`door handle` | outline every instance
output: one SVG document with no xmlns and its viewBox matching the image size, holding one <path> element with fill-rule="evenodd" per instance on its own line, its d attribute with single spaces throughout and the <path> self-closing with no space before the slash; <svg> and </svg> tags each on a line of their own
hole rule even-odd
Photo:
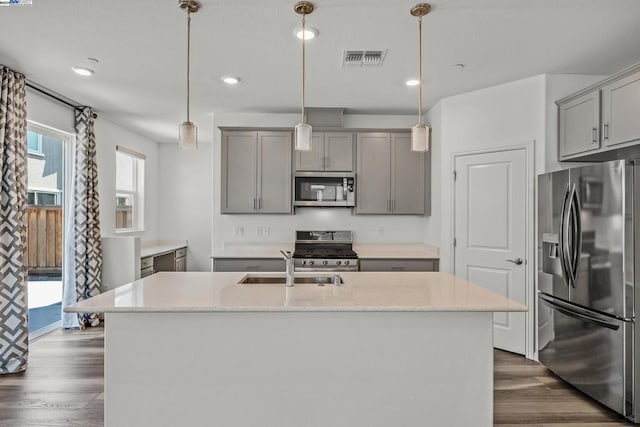
<svg viewBox="0 0 640 427">
<path fill-rule="evenodd" d="M 515 259 L 508 259 L 505 261 L 513 263 L 516 265 L 520 265 L 524 262 L 522 258 L 517 258 Z"/>
</svg>

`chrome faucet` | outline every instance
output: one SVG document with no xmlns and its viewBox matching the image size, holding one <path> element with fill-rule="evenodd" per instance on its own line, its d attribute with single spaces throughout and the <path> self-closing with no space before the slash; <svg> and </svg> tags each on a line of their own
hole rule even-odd
<svg viewBox="0 0 640 427">
<path fill-rule="evenodd" d="M 291 251 L 285 251 L 279 251 L 283 254 L 286 264 L 286 281 L 285 285 L 288 287 L 294 286 L 294 268 L 293 255 Z"/>
</svg>

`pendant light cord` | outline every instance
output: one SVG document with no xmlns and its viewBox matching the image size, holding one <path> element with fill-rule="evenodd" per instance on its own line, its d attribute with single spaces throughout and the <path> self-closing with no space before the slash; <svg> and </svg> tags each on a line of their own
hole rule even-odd
<svg viewBox="0 0 640 427">
<path fill-rule="evenodd" d="M 305 53 L 306 55 L 305 46 L 306 42 L 305 23 L 305 13 L 302 16 L 302 100 L 301 123 L 305 122 L 304 112 L 305 110 Z"/>
<path fill-rule="evenodd" d="M 187 122 L 191 121 L 190 120 L 190 62 L 190 33 L 191 17 L 191 13 L 189 9 L 187 11 L 187 80 L 186 78 L 187 86 Z"/>
<path fill-rule="evenodd" d="M 419 16 L 419 62 L 419 92 L 418 96 L 419 100 L 419 125 L 423 125 L 422 112 L 422 85 L 423 81 L 422 74 L 422 16 Z"/>
</svg>

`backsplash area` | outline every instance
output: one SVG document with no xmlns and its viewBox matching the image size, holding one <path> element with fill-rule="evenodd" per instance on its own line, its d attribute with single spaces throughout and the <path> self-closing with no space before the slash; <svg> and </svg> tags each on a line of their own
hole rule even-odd
<svg viewBox="0 0 640 427">
<path fill-rule="evenodd" d="M 352 230 L 354 241 L 358 243 L 423 243 L 426 231 L 426 217 L 416 216 L 410 216 L 352 215 L 350 209 L 342 208 L 297 208 L 295 215 L 220 215 L 214 225 L 213 240 L 213 248 L 222 248 L 226 242 L 257 242 L 261 243 L 276 242 L 291 242 L 295 241 L 294 230 Z"/>
</svg>

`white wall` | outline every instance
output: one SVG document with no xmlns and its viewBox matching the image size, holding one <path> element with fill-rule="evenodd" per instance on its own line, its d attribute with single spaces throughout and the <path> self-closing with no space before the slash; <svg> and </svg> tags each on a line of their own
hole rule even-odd
<svg viewBox="0 0 640 427">
<path fill-rule="evenodd" d="M 212 200 L 213 195 L 212 184 L 212 144 L 200 141 L 198 150 L 181 150 L 177 144 L 160 144 L 159 157 L 159 179 L 154 183 L 161 195 L 158 208 L 160 237 L 164 239 L 188 240 L 187 267 L 189 271 L 210 271 Z"/>
<path fill-rule="evenodd" d="M 160 193 L 158 184 L 159 170 L 158 166 L 159 160 L 159 144 L 154 141 L 131 132 L 98 115 L 95 124 L 98 170 L 98 183 L 100 199 L 100 210 L 101 234 L 105 236 L 115 236 L 115 165 L 116 145 L 120 145 L 145 155 L 145 172 L 144 195 L 145 199 L 144 208 L 144 232 L 118 233 L 118 235 L 140 236 L 144 240 L 153 240 L 164 237 L 159 228 L 159 214 L 158 207 Z"/>
<path fill-rule="evenodd" d="M 220 215 L 220 198 L 221 132 L 216 128 L 237 126 L 252 127 L 292 127 L 299 122 L 299 114 L 215 114 L 214 119 L 213 174 L 213 214 L 211 247 L 215 250 L 223 249 L 226 243 L 239 243 L 285 242 L 294 243 L 294 229 L 348 229 L 354 231 L 354 240 L 358 242 L 400 242 L 423 243 L 426 230 L 426 219 L 422 216 L 353 216 L 350 209 L 336 208 L 311 208 L 297 209 L 295 215 Z M 356 115 L 344 115 L 344 127 L 353 128 L 409 128 L 415 124 L 415 116 Z M 238 235 L 233 232 L 238 229 L 242 229 L 244 234 Z"/>
<path fill-rule="evenodd" d="M 426 221 L 426 227 L 425 242 L 436 247 L 440 247 L 441 237 L 441 206 L 442 188 L 441 184 L 442 162 L 442 103 L 440 102 L 425 114 L 425 122 L 431 129 L 430 145 L 431 157 L 431 177 L 432 181 L 431 190 L 431 198 L 432 202 L 431 215 Z"/>
<path fill-rule="evenodd" d="M 152 240 L 158 238 L 158 144 L 151 140 L 131 132 L 111 122 L 99 114 L 95 124 L 95 130 L 97 150 L 98 176 L 98 188 L 100 200 L 101 235 L 114 235 L 115 227 L 115 145 L 122 145 L 146 155 L 145 170 L 145 232 L 132 233 L 128 235 L 138 235 L 146 239 Z M 72 109 L 36 92 L 27 90 L 27 118 L 32 121 L 67 133 L 74 134 L 74 113 Z"/>
<path fill-rule="evenodd" d="M 434 177 L 434 187 L 442 190 L 439 202 L 439 213 L 435 208 L 429 221 L 439 222 L 441 255 L 440 267 L 442 271 L 452 271 L 452 219 L 453 215 L 452 202 L 452 155 L 456 153 L 481 149 L 507 146 L 536 140 L 535 156 L 537 165 L 544 165 L 545 113 L 545 76 L 536 76 L 525 79 L 471 92 L 441 100 L 440 105 L 441 150 L 440 155 L 441 173 Z"/>
<path fill-rule="evenodd" d="M 571 164 L 558 164 L 557 159 L 557 109 L 555 101 L 600 80 L 604 76 L 582 75 L 539 75 L 528 78 L 491 87 L 443 99 L 427 113 L 427 121 L 432 127 L 433 137 L 433 203 L 432 216 L 427 219 L 426 243 L 441 246 L 441 271 L 451 271 L 452 251 L 452 154 L 461 152 L 506 146 L 531 141 L 535 141 L 535 175 L 571 166 Z M 435 171 L 439 164 L 441 171 Z"/>
</svg>

